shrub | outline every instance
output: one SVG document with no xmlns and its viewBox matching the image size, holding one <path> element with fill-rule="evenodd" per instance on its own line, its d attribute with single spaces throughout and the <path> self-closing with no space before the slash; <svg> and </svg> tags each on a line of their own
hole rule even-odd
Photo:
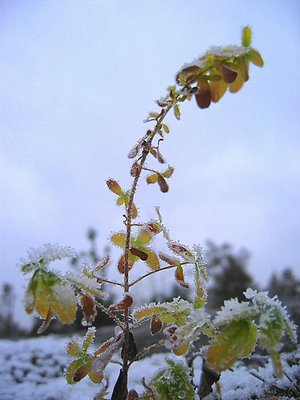
<svg viewBox="0 0 300 400">
<path fill-rule="evenodd" d="M 251 355 L 257 343 L 271 355 L 276 375 L 281 376 L 283 372 L 279 353 L 282 336 L 287 332 L 292 341 L 296 342 L 295 328 L 286 311 L 277 298 L 269 298 L 267 293 L 249 289 L 244 293 L 245 301 L 240 302 L 236 299 L 227 300 L 213 320 L 205 311 L 207 274 L 202 250 L 199 246 L 189 247 L 172 239 L 157 206 L 155 219 L 146 222 L 138 221 L 139 213 L 134 199 L 140 179 L 146 174 L 146 181 L 149 186 L 157 185 L 162 193 L 167 193 L 174 168 L 166 163 L 161 151 L 162 143 L 170 133 L 165 117 L 172 111 L 176 119 L 180 120 L 182 103 L 194 99 L 201 110 L 220 100 L 227 90 L 233 93 L 238 92 L 249 78 L 249 63 L 263 67 L 263 60 L 258 51 L 251 47 L 251 31 L 249 27 L 244 27 L 241 46 L 213 47 L 195 61 L 184 66 L 176 75 L 176 84 L 168 87 L 166 95 L 156 103 L 160 110 L 149 113 L 145 121 L 154 125 L 135 143 L 128 156 L 133 162 L 130 171 L 132 182 L 130 189 L 126 189 L 113 178 L 106 180 L 107 187 L 115 197 L 117 205 L 124 208 L 123 223 L 126 230 L 112 233 L 110 241 L 122 250 L 116 267 L 123 278 L 120 282 L 112 280 L 101 272 L 110 262 L 109 255 L 90 268 L 84 267 L 81 275 L 69 273 L 63 276 L 51 270 L 48 265 L 53 261 L 74 256 L 74 251 L 68 247 L 46 245 L 36 250 L 31 250 L 21 264 L 22 271 L 31 276 L 25 296 L 26 310 L 29 314 L 36 312 L 44 321 L 38 332 L 43 333 L 55 317 L 65 324 L 74 322 L 78 305 L 82 308 L 86 325 L 92 325 L 98 310 L 106 313 L 116 324 L 115 335 L 95 349 L 91 346 L 95 337 L 95 327 L 89 327 L 83 342 L 73 339 L 68 343 L 67 352 L 73 359 L 66 372 L 67 381 L 73 385 L 87 376 L 96 384 L 105 383 L 105 368 L 120 351 L 121 359 L 119 376 L 113 390 L 112 400 L 141 399 L 134 388 L 128 391 L 128 373 L 131 365 L 156 346 L 137 352 L 134 336 L 135 328 L 145 321 L 149 321 L 151 335 L 164 332 L 164 340 L 158 342 L 157 346 L 162 345 L 177 356 L 185 356 L 193 351 L 193 344 L 202 334 L 211 338 L 210 345 L 201 352 L 204 360 L 202 379 L 198 392 L 201 397 L 209 393 L 213 382 L 217 383 L 222 371 L 230 369 L 238 359 Z M 191 268 L 194 275 L 193 302 L 177 298 L 169 302 L 147 304 L 132 311 L 133 301 L 132 288 L 145 279 L 170 269 L 174 270 L 174 277 L 180 286 L 188 290 L 191 286 L 185 279 L 186 268 Z M 142 398 L 151 399 L 183 398 L 187 400 L 194 396 L 194 388 L 186 368 L 179 364 L 170 361 L 166 369 L 158 374 L 148 385 L 144 380 L 145 392 Z M 106 294 L 100 288 L 104 282 L 108 285 L 122 289 L 122 296 L 118 302 L 105 306 L 102 300 Z M 130 280 L 130 272 L 139 261 L 147 265 L 148 271 L 134 280 Z M 157 235 L 163 236 L 169 252 L 154 251 L 153 243 Z M 149 167 L 146 162 L 151 158 L 159 163 L 161 169 Z M 103 398 L 107 388 L 106 384 L 97 399 Z"/>
</svg>

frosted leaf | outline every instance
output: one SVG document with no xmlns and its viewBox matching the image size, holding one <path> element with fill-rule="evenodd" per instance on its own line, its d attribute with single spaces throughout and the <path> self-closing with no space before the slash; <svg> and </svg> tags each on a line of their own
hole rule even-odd
<svg viewBox="0 0 300 400">
<path fill-rule="evenodd" d="M 75 275 L 71 273 L 67 273 L 66 276 L 66 280 L 70 283 L 76 287 L 94 295 L 97 297 L 106 297 L 106 294 L 102 291 L 100 289 L 102 284 L 98 282 L 97 278 L 91 276 L 83 275 Z"/>
<path fill-rule="evenodd" d="M 240 302 L 236 299 L 224 300 L 224 306 L 222 306 L 221 310 L 217 312 L 214 322 L 217 325 L 221 325 L 230 321 L 239 319 L 251 316 L 257 311 L 254 307 L 250 307 L 250 302 Z"/>
<path fill-rule="evenodd" d="M 75 250 L 69 246 L 62 246 L 58 244 L 52 244 L 48 243 L 38 248 L 30 248 L 27 252 L 27 256 L 19 260 L 18 266 L 22 268 L 23 272 L 31 271 L 37 269 L 41 267 L 45 267 L 51 263 L 57 260 L 61 260 L 65 258 L 75 258 L 76 254 Z"/>
<path fill-rule="evenodd" d="M 276 308 L 280 314 L 283 321 L 285 325 L 285 329 L 287 332 L 290 338 L 293 343 L 297 343 L 297 328 L 291 319 L 289 314 L 286 308 L 286 306 L 282 305 L 281 301 L 278 299 L 277 295 L 272 298 L 269 297 L 267 291 L 258 292 L 257 290 L 252 289 L 248 288 L 244 293 L 245 297 L 253 302 L 254 306 L 260 309 L 260 311 L 265 313 L 269 309 Z M 264 318 L 262 314 L 261 321 L 262 325 Z"/>
<path fill-rule="evenodd" d="M 242 46 L 232 45 L 224 47 L 220 46 L 214 46 L 210 47 L 207 53 L 208 54 L 212 56 L 219 57 L 238 57 L 244 55 L 245 55 L 249 52 L 249 48 Z"/>
</svg>

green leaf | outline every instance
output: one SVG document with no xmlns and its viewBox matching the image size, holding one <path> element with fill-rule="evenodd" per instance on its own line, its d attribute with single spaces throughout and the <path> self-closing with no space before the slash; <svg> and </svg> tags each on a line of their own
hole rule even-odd
<svg viewBox="0 0 300 400">
<path fill-rule="evenodd" d="M 164 132 L 168 134 L 169 132 L 170 134 L 170 130 L 167 124 L 162 124 L 162 125 Z"/>
<path fill-rule="evenodd" d="M 248 319 L 233 320 L 216 338 L 210 346 L 207 355 L 207 361 L 209 368 L 210 368 L 217 372 L 221 372 L 229 368 L 240 358 L 246 357 L 250 355 L 254 349 L 256 342 L 256 328 L 253 322 Z"/>
<path fill-rule="evenodd" d="M 257 66 L 262 67 L 263 67 L 264 63 L 263 59 L 258 51 L 252 48 L 248 55 L 248 58 L 251 62 Z"/>
<path fill-rule="evenodd" d="M 173 108 L 174 110 L 174 114 L 177 120 L 180 120 L 181 114 L 180 109 L 178 105 L 179 104 L 175 104 Z"/>
</svg>

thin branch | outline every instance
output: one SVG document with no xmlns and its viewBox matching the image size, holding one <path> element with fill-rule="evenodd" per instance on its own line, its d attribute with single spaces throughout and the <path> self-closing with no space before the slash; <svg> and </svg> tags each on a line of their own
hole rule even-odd
<svg viewBox="0 0 300 400">
<path fill-rule="evenodd" d="M 188 262 L 184 262 L 177 264 L 173 265 L 169 265 L 165 267 L 159 268 L 161 269 L 151 271 L 144 275 L 138 278 L 134 281 L 129 284 L 129 287 L 131 287 L 133 286 L 144 279 L 158 272 L 160 272 L 174 268 L 175 268 L 179 265 L 183 266 L 186 265 L 191 264 Z"/>
<path fill-rule="evenodd" d="M 138 353 L 135 357 L 130 363 L 129 365 L 130 365 L 134 362 L 139 360 L 141 358 L 146 355 L 151 351 L 157 349 L 159 347 L 163 346 L 165 342 L 166 341 L 162 339 L 162 340 L 149 346 L 142 351 Z"/>
<path fill-rule="evenodd" d="M 122 323 L 118 317 L 108 310 L 105 306 L 100 303 L 96 301 L 95 302 L 96 306 L 102 311 L 106 314 L 112 319 L 113 319 L 117 326 L 119 326 L 123 331 L 125 328 L 125 327 L 123 323 Z"/>
<path fill-rule="evenodd" d="M 102 283 L 113 284 L 111 285 L 119 286 L 123 288 L 123 283 L 118 282 L 116 281 L 112 281 L 108 279 L 101 277 L 96 277 L 97 281 L 97 282 Z"/>
</svg>

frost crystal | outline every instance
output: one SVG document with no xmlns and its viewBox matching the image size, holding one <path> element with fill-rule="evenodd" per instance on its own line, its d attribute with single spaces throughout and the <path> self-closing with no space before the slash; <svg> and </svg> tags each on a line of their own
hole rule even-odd
<svg viewBox="0 0 300 400">
<path fill-rule="evenodd" d="M 210 54 L 211 56 L 222 57 L 236 57 L 240 56 L 245 55 L 248 53 L 249 49 L 247 47 L 232 45 L 230 46 L 223 47 L 219 46 L 213 46 L 208 50 L 207 54 Z"/>
<path fill-rule="evenodd" d="M 89 293 L 93 294 L 97 296 L 105 298 L 106 294 L 102 291 L 100 289 L 101 285 L 102 284 L 98 282 L 96 278 L 85 276 L 87 275 L 75 275 L 71 273 L 67 273 L 66 278 L 66 280 L 70 282 L 73 285 L 79 288 L 84 290 Z"/>
<path fill-rule="evenodd" d="M 275 308 L 279 311 L 284 322 L 285 322 L 288 333 L 292 341 L 295 343 L 297 342 L 297 328 L 295 324 L 291 320 L 288 312 L 285 306 L 283 306 L 281 302 L 278 298 L 277 295 L 272 298 L 269 297 L 267 291 L 259 292 L 256 290 L 248 288 L 244 293 L 245 297 L 253 302 L 254 306 L 260 309 L 265 310 L 268 308 Z"/>
<path fill-rule="evenodd" d="M 29 269 L 36 269 L 42 266 L 47 266 L 52 262 L 66 258 L 72 258 L 76 256 L 76 252 L 72 247 L 68 246 L 62 246 L 58 244 L 52 244 L 48 243 L 38 248 L 31 248 L 27 251 L 27 255 L 25 258 L 21 258 L 18 264 L 21 268 L 28 265 L 32 268 Z"/>
<path fill-rule="evenodd" d="M 217 312 L 214 322 L 217 325 L 221 325 L 235 319 L 242 319 L 240 318 L 251 316 L 255 311 L 254 307 L 250 308 L 249 306 L 249 302 L 241 302 L 241 303 L 236 299 L 232 299 L 228 300 L 224 300 L 224 306 L 222 306 L 221 310 Z"/>
</svg>

